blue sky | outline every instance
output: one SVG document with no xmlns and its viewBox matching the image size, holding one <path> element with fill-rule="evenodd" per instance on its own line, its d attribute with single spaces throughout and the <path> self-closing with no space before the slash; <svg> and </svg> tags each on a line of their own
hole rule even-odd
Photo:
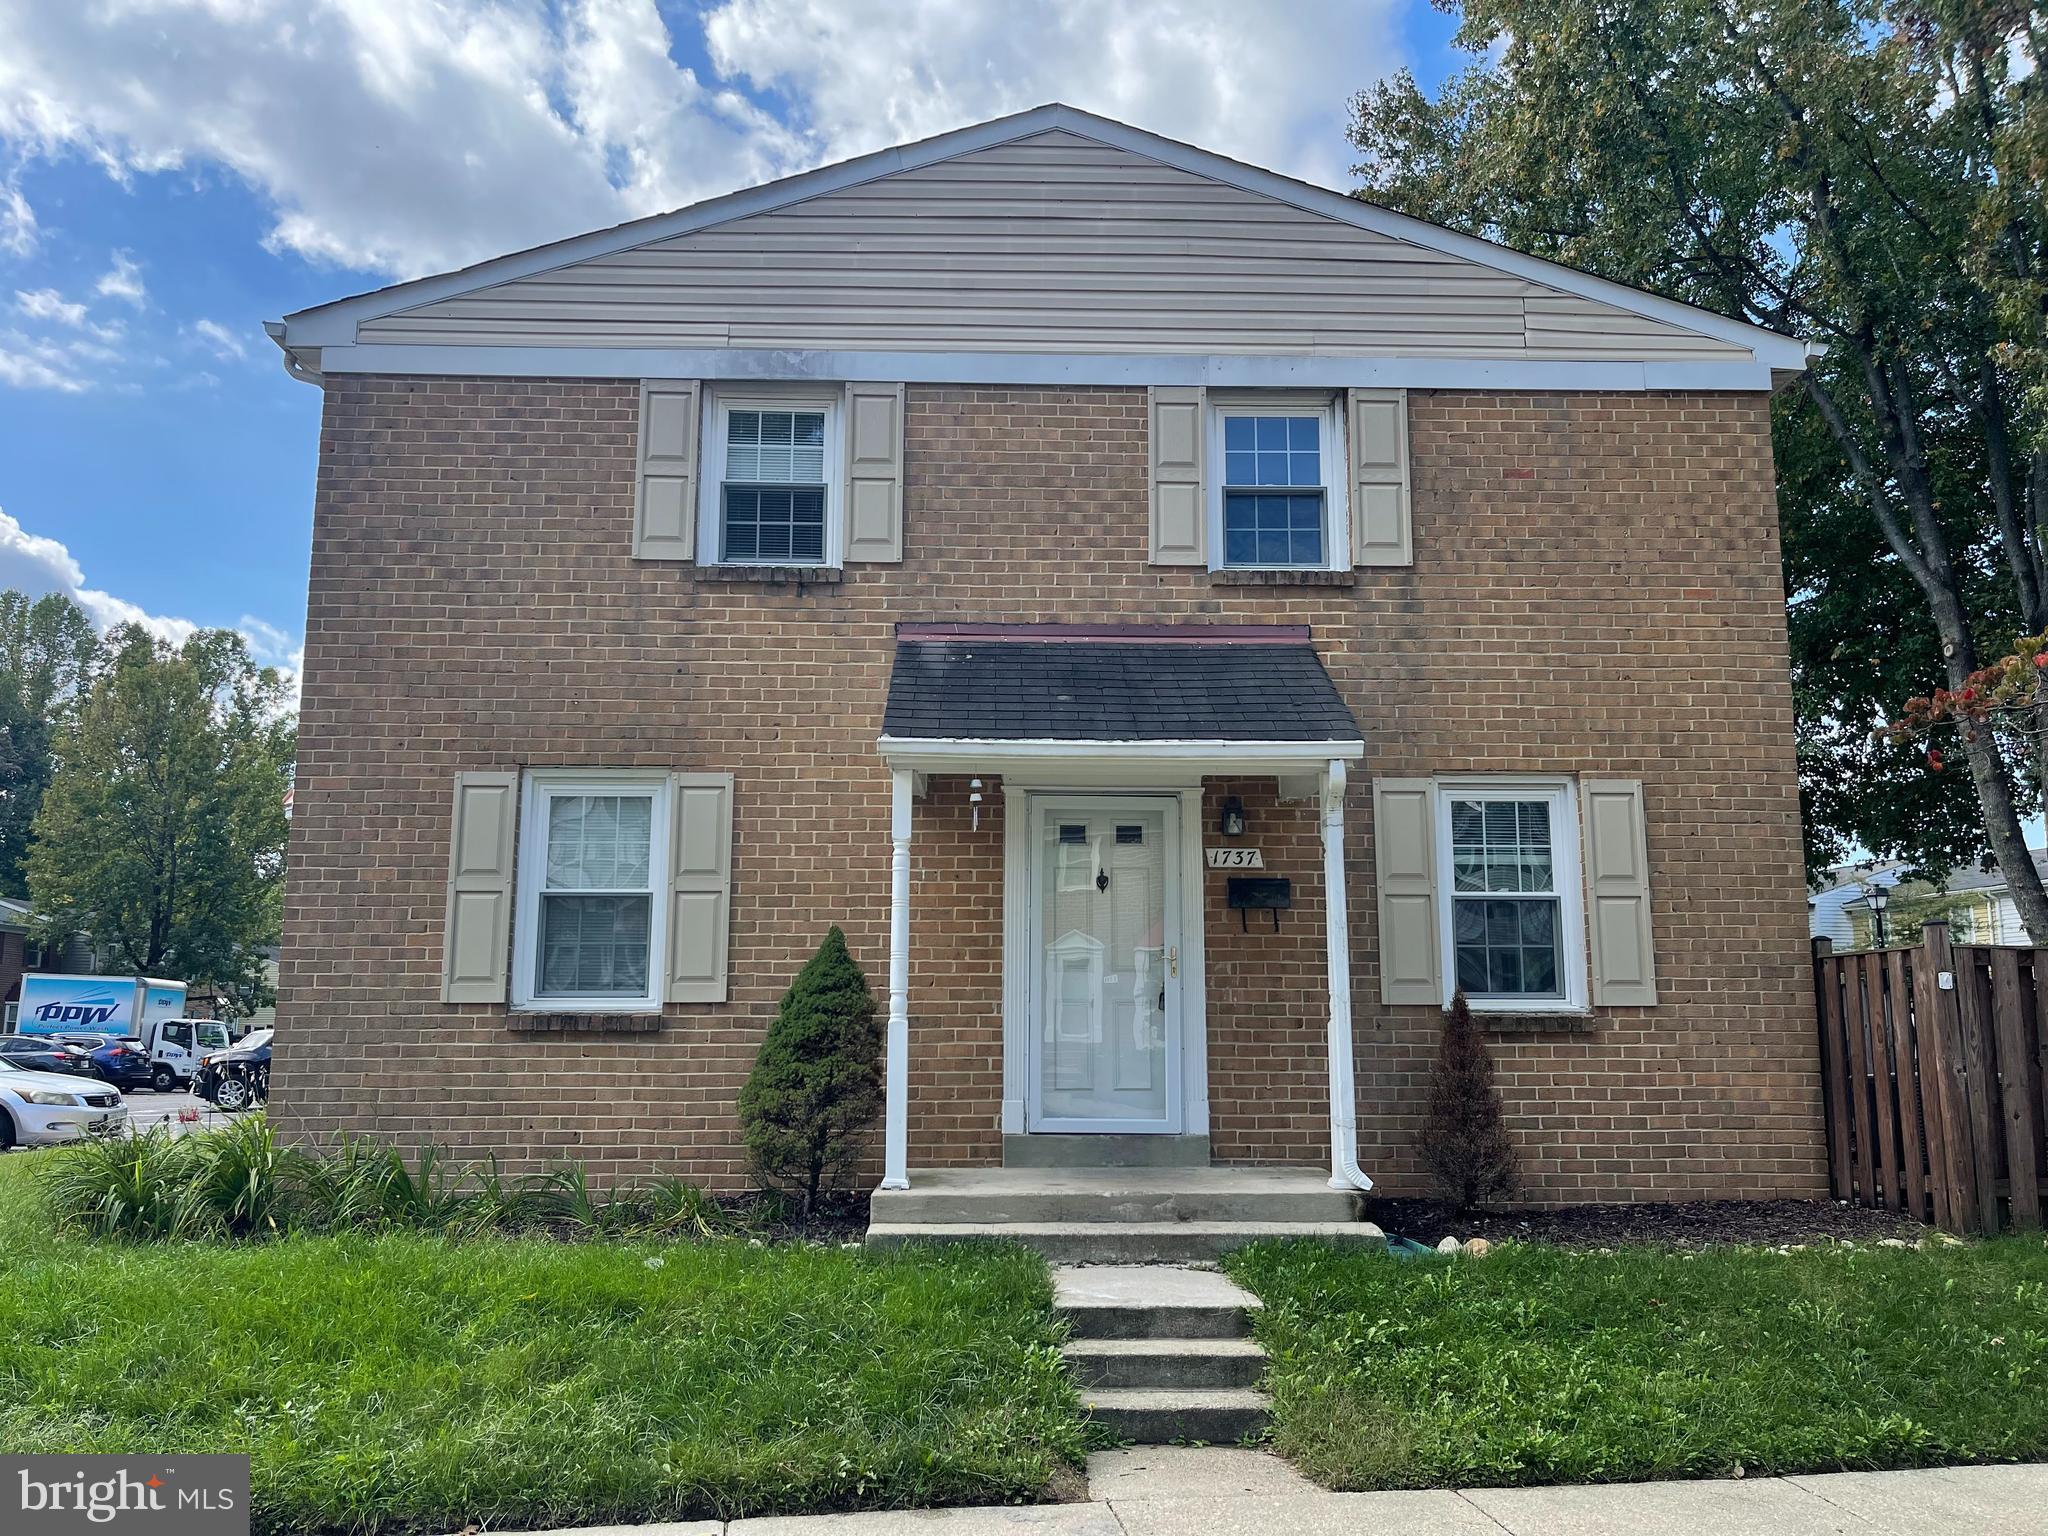
<svg viewBox="0 0 2048 1536">
<path fill-rule="evenodd" d="M 174 636 L 196 624 L 240 627 L 264 659 L 294 665 L 303 624 L 319 393 L 286 377 L 261 322 L 333 297 L 631 217 L 1055 98 L 1329 185 L 1349 186 L 1344 104 L 1349 92 L 1405 65 L 1430 83 L 1452 66 L 1448 18 L 1409 0 L 712 0 L 702 5 L 628 0 L 130 0 L 100 6 L 0 0 L 0 586 L 73 591 L 103 624 L 139 618 Z"/>
</svg>

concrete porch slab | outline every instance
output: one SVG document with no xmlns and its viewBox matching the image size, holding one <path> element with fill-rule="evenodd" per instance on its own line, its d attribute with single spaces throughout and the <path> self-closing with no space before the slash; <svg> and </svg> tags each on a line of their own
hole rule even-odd
<svg viewBox="0 0 2048 1536">
<path fill-rule="evenodd" d="M 1355 1222 L 1361 1202 L 1355 1191 L 1331 1189 L 1321 1169 L 1271 1166 L 1207 1166 L 1203 1167 L 995 1168 L 912 1170 L 909 1190 L 876 1190 L 872 1196 L 871 1221 L 885 1224 L 1104 1223 Z"/>
</svg>

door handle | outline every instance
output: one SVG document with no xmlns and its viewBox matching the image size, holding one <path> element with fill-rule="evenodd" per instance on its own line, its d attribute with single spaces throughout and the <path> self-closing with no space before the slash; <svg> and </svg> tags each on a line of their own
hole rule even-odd
<svg viewBox="0 0 2048 1536">
<path fill-rule="evenodd" d="M 1172 946 L 1169 951 L 1168 957 L 1169 975 L 1177 978 L 1178 970 L 1178 946 Z"/>
</svg>

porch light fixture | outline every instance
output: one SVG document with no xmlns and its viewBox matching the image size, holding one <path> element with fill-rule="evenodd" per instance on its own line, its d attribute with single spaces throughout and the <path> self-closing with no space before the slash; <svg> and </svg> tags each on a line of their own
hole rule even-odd
<svg viewBox="0 0 2048 1536">
<path fill-rule="evenodd" d="M 1865 891 L 1865 900 L 1873 916 L 1874 940 L 1875 947 L 1881 949 L 1886 947 L 1886 913 L 1889 902 L 1889 890 L 1881 884 L 1874 883 Z"/>
<path fill-rule="evenodd" d="M 1231 837 L 1242 836 L 1246 829 L 1246 820 L 1242 799 L 1236 796 L 1229 796 L 1222 802 L 1219 826 L 1220 835 Z"/>
</svg>

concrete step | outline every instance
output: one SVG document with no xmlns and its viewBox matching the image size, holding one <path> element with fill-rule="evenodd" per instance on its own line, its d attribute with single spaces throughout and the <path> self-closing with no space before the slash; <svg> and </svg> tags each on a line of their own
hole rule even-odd
<svg viewBox="0 0 2048 1536">
<path fill-rule="evenodd" d="M 1054 1270 L 1055 1309 L 1067 1320 L 1072 1340 L 1148 1340 L 1243 1339 L 1250 1331 L 1250 1322 L 1261 1306 L 1258 1299 L 1218 1272 L 1147 1266 L 1097 1266 Z"/>
<path fill-rule="evenodd" d="M 1089 1388 L 1250 1388 L 1258 1386 L 1268 1362 L 1264 1350 L 1247 1338 L 1100 1338 L 1070 1340 L 1061 1351 L 1070 1373 L 1081 1386 Z"/>
<path fill-rule="evenodd" d="M 1236 1443 L 1264 1430 L 1269 1422 L 1270 1401 L 1263 1392 L 1241 1388 L 1213 1388 L 1186 1390 L 1147 1388 L 1095 1388 L 1081 1394 L 1085 1409 L 1122 1439 L 1143 1444 L 1163 1444 L 1189 1440 L 1225 1444 Z"/>
<path fill-rule="evenodd" d="M 989 1224 L 1321 1222 L 1356 1222 L 1360 1207 L 1356 1192 L 1331 1189 L 1320 1172 L 1295 1168 L 1209 1167 L 1194 1169 L 957 1169 L 917 1173 L 908 1190 L 875 1190 L 870 1219 L 882 1224 Z"/>
<path fill-rule="evenodd" d="M 993 1222 L 907 1222 L 872 1220 L 865 1239 L 869 1248 L 887 1250 L 908 1244 L 971 1241 L 1013 1241 L 1032 1248 L 1054 1263 L 1114 1265 L 1137 1264 L 1179 1264 L 1212 1260 L 1254 1241 L 1306 1239 L 1353 1246 L 1384 1246 L 1384 1234 L 1371 1223 L 1341 1221 Z"/>
<path fill-rule="evenodd" d="M 1208 1136 L 1037 1134 L 1003 1136 L 1002 1155 L 1004 1167 L 1048 1169 L 1115 1168 L 1208 1168 L 1210 1161 L 1210 1142 Z"/>
</svg>

